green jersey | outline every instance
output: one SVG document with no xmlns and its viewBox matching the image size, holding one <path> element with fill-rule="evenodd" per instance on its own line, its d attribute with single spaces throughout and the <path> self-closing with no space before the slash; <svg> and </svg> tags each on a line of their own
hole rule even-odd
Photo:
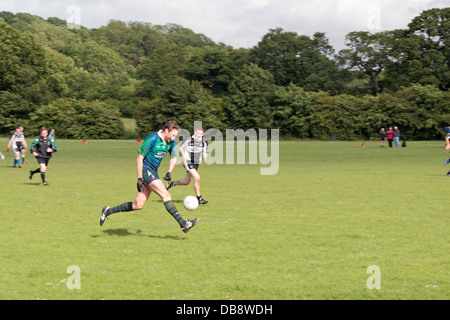
<svg viewBox="0 0 450 320">
<path fill-rule="evenodd" d="M 144 157 L 143 166 L 144 173 L 149 171 L 158 177 L 158 169 L 165 155 L 169 152 L 172 158 L 178 157 L 177 156 L 176 144 L 174 140 L 167 144 L 163 139 L 161 135 L 161 131 L 148 135 L 142 145 L 138 151 L 138 153 Z"/>
</svg>

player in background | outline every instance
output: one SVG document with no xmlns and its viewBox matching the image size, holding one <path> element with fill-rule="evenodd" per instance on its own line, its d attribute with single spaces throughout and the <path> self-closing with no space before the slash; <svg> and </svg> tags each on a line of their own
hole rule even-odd
<svg viewBox="0 0 450 320">
<path fill-rule="evenodd" d="M 446 127 L 445 126 L 446 134 L 446 138 L 445 136 L 446 141 L 446 145 L 445 149 L 448 150 L 450 150 L 450 126 Z M 450 158 L 447 158 L 444 164 L 444 166 L 447 166 L 450 162 Z M 447 175 L 450 176 L 450 170 Z"/>
<path fill-rule="evenodd" d="M 48 136 L 49 136 L 49 138 L 53 141 L 55 141 L 56 136 L 55 133 L 55 129 L 51 129 Z"/>
<path fill-rule="evenodd" d="M 152 192 L 156 193 L 162 200 L 166 209 L 179 224 L 183 232 L 187 233 L 191 228 L 195 226 L 199 219 L 189 220 L 185 221 L 181 216 L 176 207 L 172 199 L 170 194 L 165 187 L 158 174 L 158 170 L 162 160 L 167 153 L 171 154 L 171 159 L 169 163 L 169 169 L 164 179 L 171 179 L 171 174 L 175 168 L 177 155 L 175 138 L 178 134 L 180 129 L 178 125 L 175 121 L 168 121 L 161 131 L 148 135 L 138 151 L 137 164 L 137 179 L 138 177 L 137 187 L 138 193 L 134 202 L 127 202 L 111 208 L 107 206 L 103 207 L 99 222 L 101 227 L 108 217 L 113 214 L 120 212 L 129 212 L 143 209 L 145 204 Z"/>
<path fill-rule="evenodd" d="M 165 188 L 169 189 L 175 186 L 185 185 L 189 185 L 193 178 L 194 181 L 194 188 L 199 204 L 206 204 L 209 202 L 202 198 L 200 190 L 200 176 L 198 171 L 203 155 L 203 161 L 206 162 L 209 151 L 207 142 L 203 139 L 204 135 L 204 128 L 196 128 L 192 137 L 183 141 L 179 148 L 180 153 L 183 159 L 183 165 L 187 172 L 184 178 L 176 181 L 169 182 Z"/>
<path fill-rule="evenodd" d="M 39 168 L 33 171 L 31 169 L 29 179 L 31 180 L 34 174 L 40 172 L 42 181 L 44 186 L 48 186 L 48 183 L 46 181 L 46 171 L 50 160 L 54 152 L 57 152 L 57 144 L 48 137 L 48 132 L 47 128 L 43 127 L 40 130 L 40 137 L 33 141 L 30 147 L 31 152 L 36 158 L 40 166 Z"/>
<path fill-rule="evenodd" d="M 7 150 L 7 152 L 10 152 L 12 148 L 15 155 L 14 159 L 14 163 L 13 167 L 16 167 L 21 168 L 20 162 L 20 158 L 22 150 L 28 151 L 27 143 L 26 143 L 24 135 L 22 133 L 23 127 L 17 127 L 14 133 L 11 137 L 8 143 Z"/>
<path fill-rule="evenodd" d="M 26 164 L 25 157 L 26 157 L 26 153 L 27 149 L 25 148 L 24 148 L 21 150 L 22 164 Z M 20 131 L 21 129 L 21 134 L 23 135 L 24 141 L 25 139 L 24 128 L 23 126 L 19 126 Z"/>
<path fill-rule="evenodd" d="M 450 126 L 446 127 L 445 126 L 446 134 L 445 138 L 446 142 L 446 146 L 445 149 L 448 150 L 450 150 Z"/>
</svg>

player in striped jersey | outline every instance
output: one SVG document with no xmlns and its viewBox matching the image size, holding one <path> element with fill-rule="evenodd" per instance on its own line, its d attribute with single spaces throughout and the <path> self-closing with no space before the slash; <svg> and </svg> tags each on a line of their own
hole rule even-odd
<svg viewBox="0 0 450 320">
<path fill-rule="evenodd" d="M 209 151 L 207 142 L 203 139 L 204 135 L 204 128 L 196 128 L 192 137 L 183 141 L 179 147 L 180 153 L 183 158 L 183 165 L 187 172 L 185 178 L 175 181 L 169 182 L 166 187 L 168 189 L 178 185 L 189 185 L 193 178 L 194 181 L 194 188 L 199 204 L 207 204 L 208 202 L 202 196 L 200 190 L 200 176 L 198 171 L 203 155 L 203 160 L 206 162 Z"/>
<path fill-rule="evenodd" d="M 22 132 L 23 128 L 21 127 L 17 127 L 13 135 L 11 137 L 8 143 L 7 150 L 7 152 L 10 152 L 12 148 L 15 155 L 13 168 L 14 167 L 16 167 L 21 168 L 20 161 L 21 151 L 23 150 L 27 151 L 28 149 L 27 144 L 25 140 L 25 138 Z"/>
</svg>

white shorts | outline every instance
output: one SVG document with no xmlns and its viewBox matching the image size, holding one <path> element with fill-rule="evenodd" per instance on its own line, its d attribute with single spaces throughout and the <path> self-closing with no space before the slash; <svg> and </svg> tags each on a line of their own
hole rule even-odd
<svg viewBox="0 0 450 320">
<path fill-rule="evenodd" d="M 17 147 L 13 147 L 13 151 L 15 155 L 21 154 L 20 153 L 22 149 L 21 149 Z"/>
</svg>

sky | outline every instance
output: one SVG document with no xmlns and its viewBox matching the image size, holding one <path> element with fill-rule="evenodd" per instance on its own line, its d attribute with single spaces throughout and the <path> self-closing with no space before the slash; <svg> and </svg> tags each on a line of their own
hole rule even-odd
<svg viewBox="0 0 450 320">
<path fill-rule="evenodd" d="M 378 32 L 397 29 L 405 29 L 411 20 L 426 9 L 450 7 L 450 0 L 0 0 L 0 11 L 21 12 L 33 14 L 43 18 L 56 17 L 91 29 L 107 25 L 110 20 L 149 22 L 153 25 L 163 25 L 169 23 L 177 24 L 203 34 L 217 43 L 221 42 L 236 48 L 253 48 L 271 28 L 277 28 L 312 37 L 315 32 L 323 32 L 337 52 L 345 47 L 345 36 L 351 31 L 363 31 Z"/>
</svg>

